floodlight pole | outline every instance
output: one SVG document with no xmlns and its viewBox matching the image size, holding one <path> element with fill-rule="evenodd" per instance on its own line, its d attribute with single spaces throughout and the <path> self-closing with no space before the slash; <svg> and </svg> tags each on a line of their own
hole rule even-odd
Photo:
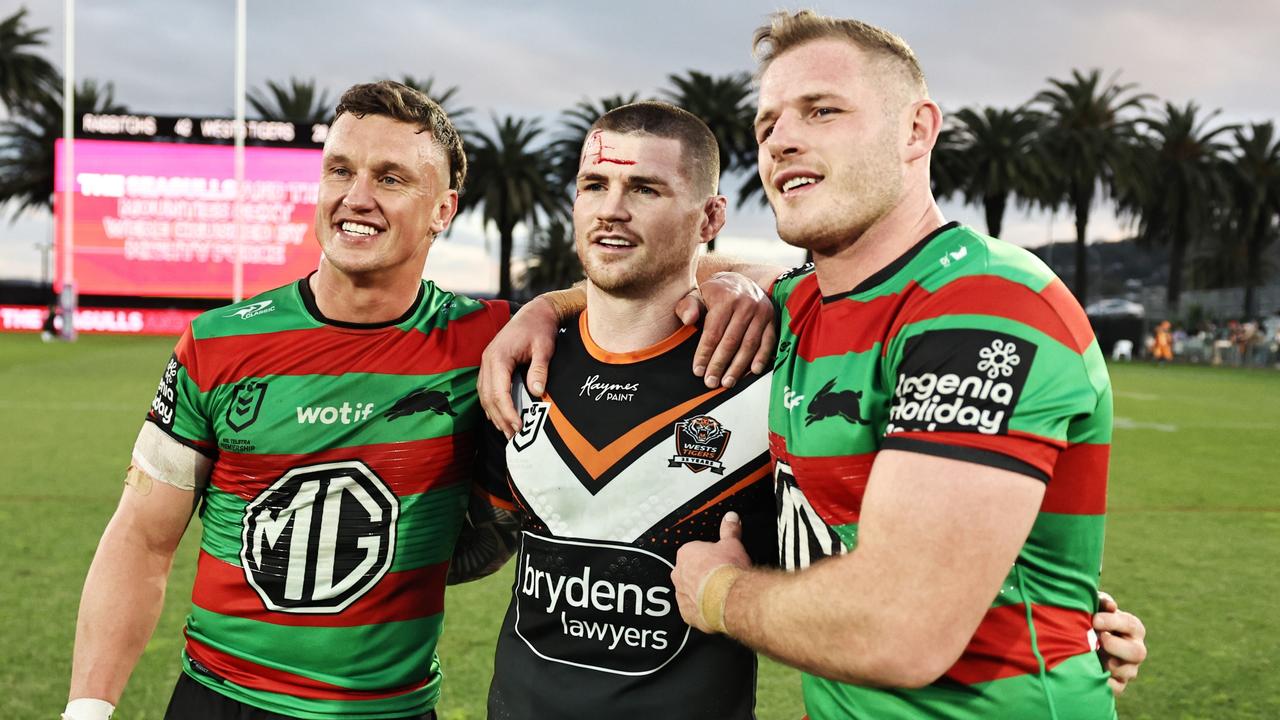
<svg viewBox="0 0 1280 720">
<path fill-rule="evenodd" d="M 74 20 L 75 0 L 64 0 L 64 63 L 63 86 L 63 153 L 64 168 L 62 193 L 63 227 L 63 267 L 60 302 L 63 309 L 62 337 L 71 341 L 75 338 L 74 312 L 77 305 L 74 272 L 74 197 L 76 186 L 76 178 L 74 170 L 74 143 L 75 81 L 74 52 L 75 47 Z"/>
<path fill-rule="evenodd" d="M 246 126 L 245 121 L 247 0 L 237 0 L 236 34 L 235 86 L 234 154 L 236 195 L 234 203 L 235 251 L 233 278 L 233 302 L 240 302 L 244 295 L 243 260 L 242 204 L 244 195 L 245 169 L 244 164 Z"/>
</svg>

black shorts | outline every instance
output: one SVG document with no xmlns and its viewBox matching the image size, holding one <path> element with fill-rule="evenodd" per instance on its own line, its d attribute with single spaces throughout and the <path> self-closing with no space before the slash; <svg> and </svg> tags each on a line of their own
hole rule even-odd
<svg viewBox="0 0 1280 720">
<path fill-rule="evenodd" d="M 179 677 L 165 715 L 165 720 L 300 720 L 294 717 L 271 712 L 240 702 L 215 691 L 198 682 L 184 672 Z M 436 714 L 433 710 L 425 714 L 407 717 L 403 720 L 436 720 Z"/>
</svg>

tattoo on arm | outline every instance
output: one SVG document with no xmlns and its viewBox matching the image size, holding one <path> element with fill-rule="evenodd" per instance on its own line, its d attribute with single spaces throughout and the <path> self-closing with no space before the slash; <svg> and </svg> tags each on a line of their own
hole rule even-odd
<svg viewBox="0 0 1280 720">
<path fill-rule="evenodd" d="M 519 516 L 515 513 L 492 505 L 473 495 L 460 537 L 455 547 L 447 577 L 447 584 L 456 584 L 479 579 L 497 571 L 514 552 L 520 525 Z"/>
</svg>

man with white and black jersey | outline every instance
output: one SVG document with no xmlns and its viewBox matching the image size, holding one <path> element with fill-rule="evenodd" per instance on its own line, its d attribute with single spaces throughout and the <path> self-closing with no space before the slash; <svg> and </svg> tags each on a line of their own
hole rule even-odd
<svg viewBox="0 0 1280 720">
<path fill-rule="evenodd" d="M 767 437 L 761 418 L 768 403 L 768 374 L 748 375 L 729 388 L 709 389 L 690 372 L 700 331 L 682 323 L 669 309 L 694 287 L 699 246 L 717 235 L 725 219 L 726 198 L 717 194 L 719 159 L 715 139 L 702 120 L 669 104 L 647 102 L 616 108 L 595 123 L 582 149 L 574 210 L 575 239 L 587 278 L 587 310 L 561 328 L 544 391 L 535 395 L 519 380 L 513 393 L 524 423 L 507 445 L 508 485 L 488 488 L 490 503 L 518 515 L 522 521 L 513 597 L 499 637 L 488 706 L 490 718 L 596 718 L 605 710 L 614 718 L 753 718 L 756 656 L 735 641 L 693 630 L 681 621 L 670 579 L 676 548 L 693 539 L 718 539 L 722 516 L 731 511 L 747 518 L 747 546 L 757 563 L 776 562 Z"/>
</svg>

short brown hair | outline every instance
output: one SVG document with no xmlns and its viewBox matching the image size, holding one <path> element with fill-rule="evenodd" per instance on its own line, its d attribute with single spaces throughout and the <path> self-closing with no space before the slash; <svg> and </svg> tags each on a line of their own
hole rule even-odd
<svg viewBox="0 0 1280 720">
<path fill-rule="evenodd" d="M 384 116 L 416 126 L 419 133 L 429 131 L 433 139 L 444 151 L 449 163 L 450 189 L 461 190 L 467 173 L 467 160 L 460 134 L 442 108 L 422 92 L 401 83 L 389 80 L 382 81 L 354 85 L 343 93 L 335 110 L 334 120 L 347 112 L 360 119 L 367 115 Z"/>
<path fill-rule="evenodd" d="M 716 138 L 704 121 L 691 113 L 672 104 L 656 101 L 643 101 L 617 107 L 602 116 L 591 126 L 591 130 L 602 130 L 624 134 L 643 133 L 663 138 L 679 140 L 685 152 L 687 173 L 697 189 L 706 189 L 709 195 L 717 193 L 720 171 L 720 154 Z"/>
<path fill-rule="evenodd" d="M 823 39 L 835 39 L 846 40 L 865 52 L 882 59 L 894 62 L 927 95 L 927 85 L 923 71 L 915 54 L 907 43 L 899 36 L 882 28 L 856 20 L 822 16 L 810 10 L 802 10 L 794 13 L 779 10 L 770 16 L 769 23 L 758 28 L 753 35 L 753 52 L 759 63 L 758 73 L 762 74 L 772 61 L 789 50 L 811 41 Z"/>
</svg>

